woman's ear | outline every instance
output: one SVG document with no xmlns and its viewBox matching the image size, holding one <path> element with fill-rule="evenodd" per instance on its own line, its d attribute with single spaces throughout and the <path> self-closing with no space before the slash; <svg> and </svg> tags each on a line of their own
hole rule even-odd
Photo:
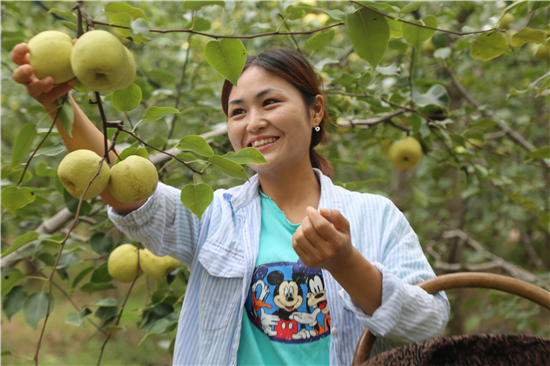
<svg viewBox="0 0 550 366">
<path fill-rule="evenodd" d="M 318 94 L 317 96 L 316 94 L 316 104 L 310 107 L 312 122 L 312 129 L 320 124 L 324 117 L 324 113 L 325 109 L 324 99 L 322 95 Z"/>
</svg>

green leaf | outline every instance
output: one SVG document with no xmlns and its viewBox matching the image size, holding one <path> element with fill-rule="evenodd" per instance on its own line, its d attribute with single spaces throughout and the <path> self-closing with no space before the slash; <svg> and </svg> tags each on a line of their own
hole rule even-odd
<svg viewBox="0 0 550 366">
<path fill-rule="evenodd" d="M 122 160 L 123 160 L 130 156 L 135 155 L 148 159 L 149 158 L 149 154 L 146 148 L 144 147 L 137 148 L 135 147 L 130 147 L 125 149 L 119 154 L 120 160 L 117 156 L 115 163 L 116 164 Z"/>
<path fill-rule="evenodd" d="M 90 282 L 99 284 L 102 283 L 108 283 L 112 281 L 113 279 L 109 273 L 108 270 L 108 264 L 109 263 L 105 262 L 104 263 L 97 267 L 91 277 Z"/>
<path fill-rule="evenodd" d="M 311 8 L 314 10 L 322 12 L 328 15 L 333 19 L 338 20 L 342 22 L 346 22 L 345 21 L 346 14 L 343 11 L 336 9 L 331 10 L 318 8 Z"/>
<path fill-rule="evenodd" d="M 214 194 L 212 188 L 208 184 L 202 183 L 197 184 L 191 184 L 187 185 L 182 189 L 180 198 L 183 205 L 190 209 L 199 219 L 203 216 L 202 215 L 206 209 L 211 203 L 213 199 Z"/>
<path fill-rule="evenodd" d="M 139 106 L 142 99 L 142 92 L 140 86 L 133 84 L 126 88 L 114 91 L 111 98 L 111 102 L 114 108 L 121 112 L 125 112 L 134 110 Z"/>
<path fill-rule="evenodd" d="M 1 191 L 1 204 L 8 209 L 13 212 L 18 209 L 23 207 L 33 202 L 36 198 L 34 192 L 29 188 L 21 188 L 14 186 L 9 186 Z"/>
<path fill-rule="evenodd" d="M 32 123 L 28 123 L 23 125 L 16 138 L 13 145 L 11 156 L 11 167 L 17 167 L 25 161 L 33 143 L 33 142 L 37 135 L 36 129 L 36 125 Z"/>
<path fill-rule="evenodd" d="M 71 10 L 67 10 L 63 11 L 55 8 L 52 8 L 48 10 L 48 13 L 57 14 L 68 17 L 75 18 L 76 16 Z"/>
<path fill-rule="evenodd" d="M 234 85 L 236 86 L 239 77 L 243 70 L 247 54 L 246 50 L 242 42 L 238 39 L 225 38 L 218 41 L 217 40 L 213 40 L 207 43 L 204 52 L 205 57 L 209 64 L 220 74 Z"/>
<path fill-rule="evenodd" d="M 11 291 L 11 289 L 19 283 L 26 278 L 26 275 L 15 269 L 8 269 L 1 272 L 2 277 L 0 283 L 1 281 L 1 296 L 2 298 Z"/>
<path fill-rule="evenodd" d="M 142 120 L 143 122 L 147 122 L 156 121 L 170 114 L 181 113 L 177 109 L 169 107 L 150 107 L 145 113 L 145 114 Z"/>
<path fill-rule="evenodd" d="M 130 27 L 134 43 L 142 44 L 147 42 L 151 40 L 151 39 L 147 37 L 149 33 L 149 26 L 148 21 L 142 18 L 138 18 L 130 23 Z"/>
<path fill-rule="evenodd" d="M 32 294 L 27 297 L 23 305 L 24 315 L 27 323 L 31 328 L 36 329 L 38 322 L 46 317 L 47 313 L 49 298 L 49 293 L 45 291 L 40 291 Z M 50 314 L 52 310 L 53 311 L 55 303 L 54 299 L 52 294 L 50 310 Z"/>
<path fill-rule="evenodd" d="M 402 24 L 402 31 L 404 39 L 409 43 L 416 46 L 423 42 L 427 40 L 434 35 L 436 31 L 434 30 L 421 27 L 406 23 Z M 438 24 L 438 19 L 434 16 L 429 16 L 421 20 L 413 20 L 409 21 L 416 24 L 428 26 L 434 28 L 436 28 Z"/>
<path fill-rule="evenodd" d="M 185 28 L 195 30 L 193 31 L 202 32 L 208 31 L 211 27 L 211 22 L 208 20 L 201 17 L 199 17 L 195 16 L 192 21 L 189 22 L 185 27 Z"/>
<path fill-rule="evenodd" d="M 127 13 L 123 12 L 116 13 L 106 12 L 108 16 L 110 23 L 113 24 L 129 27 L 133 19 L 132 15 Z M 116 31 L 124 37 L 132 37 L 132 33 L 130 29 L 121 28 L 115 27 Z M 108 4 L 113 4 L 116 2 L 112 2 Z"/>
<path fill-rule="evenodd" d="M 67 98 L 61 109 L 59 113 L 58 119 L 64 130 L 72 139 L 72 130 L 74 119 L 74 113 L 72 104 L 68 98 Z M 61 105 L 62 100 L 64 97 L 57 99 L 58 105 Z M 56 112 L 57 114 L 57 109 Z"/>
<path fill-rule="evenodd" d="M 410 1 L 406 6 L 401 9 L 399 13 L 404 15 L 416 10 L 419 9 L 420 6 L 428 2 L 429 1 Z"/>
<path fill-rule="evenodd" d="M 56 156 L 67 151 L 64 145 L 61 141 L 53 145 L 39 149 L 34 156 L 35 157 L 43 155 L 48 156 Z"/>
<path fill-rule="evenodd" d="M 63 196 L 65 204 L 68 209 L 72 214 L 76 215 L 79 203 L 79 199 L 74 197 L 65 189 L 63 189 Z M 80 208 L 80 212 L 79 216 L 83 216 L 87 215 L 91 212 L 93 207 L 90 203 L 85 200 L 83 200 Z"/>
<path fill-rule="evenodd" d="M 475 58 L 485 61 L 495 58 L 505 53 L 510 53 L 507 41 L 504 35 L 500 32 L 492 32 L 488 33 L 484 33 L 478 36 L 474 42 L 471 49 L 470 55 Z"/>
<path fill-rule="evenodd" d="M 547 147 L 540 148 L 529 153 L 529 157 L 533 159 L 541 159 L 539 158 L 546 159 L 550 159 L 550 146 L 545 146 Z"/>
<path fill-rule="evenodd" d="M 498 122 L 491 119 L 487 117 L 484 117 L 470 124 L 469 125 L 470 128 L 487 129 L 494 126 L 498 124 Z"/>
<path fill-rule="evenodd" d="M 333 40 L 335 36 L 335 32 L 333 28 L 323 32 L 319 32 L 315 34 L 306 41 L 306 44 L 310 49 L 315 50 L 319 49 L 329 43 Z"/>
<path fill-rule="evenodd" d="M 96 283 L 90 282 L 80 288 L 80 291 L 89 293 L 107 290 L 112 289 L 116 289 L 116 288 L 112 283 L 106 282 L 100 283 Z"/>
<path fill-rule="evenodd" d="M 461 135 L 454 133 L 450 133 L 449 136 L 456 144 L 461 146 L 466 147 L 466 139 Z"/>
<path fill-rule="evenodd" d="M 14 286 L 11 290 L 6 296 L 2 298 L 2 308 L 8 319 L 8 320 L 20 310 L 22 309 L 24 301 L 26 298 L 28 293 L 26 288 L 22 286 Z"/>
<path fill-rule="evenodd" d="M 113 237 L 101 232 L 96 232 L 91 236 L 90 241 L 90 246 L 92 250 L 101 256 L 108 255 L 112 250 L 114 246 L 114 242 Z"/>
<path fill-rule="evenodd" d="M 231 177 L 246 180 L 248 180 L 248 175 L 247 175 L 244 167 L 230 160 L 218 155 L 214 155 L 209 158 L 207 162 L 211 163 L 219 168 L 226 174 Z"/>
<path fill-rule="evenodd" d="M 388 23 L 390 30 L 390 37 L 395 38 L 402 38 L 403 36 L 402 27 L 403 23 L 399 21 L 391 19 L 386 19 Z"/>
<path fill-rule="evenodd" d="M 104 298 L 93 302 L 86 305 L 84 306 L 90 306 L 109 307 L 114 307 L 118 306 L 118 301 L 114 298 Z"/>
<path fill-rule="evenodd" d="M 442 85 L 436 84 L 431 87 L 425 94 L 420 94 L 416 89 L 413 93 L 413 100 L 418 106 L 423 107 L 429 105 L 435 105 L 440 106 L 445 108 L 449 108 L 449 98 L 448 94 L 446 90 Z"/>
<path fill-rule="evenodd" d="M 225 2 L 223 1 L 184 1 L 183 4 L 183 10 L 193 10 L 197 11 L 201 8 L 207 6 L 212 6 L 217 5 L 223 7 L 225 7 Z"/>
<path fill-rule="evenodd" d="M 291 5 L 285 9 L 284 14 L 285 14 L 287 19 L 294 20 L 300 19 L 304 17 L 306 13 L 305 9 L 303 8 L 312 9 L 308 7 L 297 6 Z"/>
<path fill-rule="evenodd" d="M 105 11 L 109 17 L 109 13 L 115 14 L 118 13 L 127 13 L 132 16 L 132 19 L 136 19 L 141 18 L 147 21 L 147 18 L 143 10 L 121 2 L 109 2 L 105 7 Z"/>
<path fill-rule="evenodd" d="M 146 339 L 153 335 L 159 334 L 164 332 L 167 328 L 169 326 L 174 322 L 166 318 L 164 318 L 159 320 L 152 324 L 152 325 L 148 330 L 145 336 L 140 341 L 137 346 L 139 347 Z"/>
<path fill-rule="evenodd" d="M 191 151 L 201 156 L 210 157 L 214 155 L 214 152 L 210 146 L 203 137 L 196 135 L 189 135 L 181 139 L 175 147 L 183 151 Z"/>
<path fill-rule="evenodd" d="M 356 182 L 352 182 L 344 183 L 343 186 L 346 189 L 354 190 L 355 189 L 359 189 L 368 185 L 374 184 L 375 183 L 379 183 L 388 184 L 388 181 L 387 181 L 383 179 L 373 179 L 364 181 Z"/>
<path fill-rule="evenodd" d="M 369 62 L 374 70 L 383 57 L 387 47 L 390 36 L 390 31 L 389 26 L 385 17 L 370 10 L 363 8 L 346 16 L 346 31 L 356 53 L 363 59 Z"/>
<path fill-rule="evenodd" d="M 547 37 L 547 32 L 541 30 L 529 28 L 523 28 L 517 33 L 512 36 L 511 41 L 512 46 L 521 46 L 526 43 L 532 42 L 538 44 L 544 43 Z"/>
<path fill-rule="evenodd" d="M 262 153 L 255 148 L 251 147 L 240 150 L 238 153 L 230 152 L 222 156 L 223 157 L 234 162 L 238 164 L 255 163 L 259 164 L 268 163 L 268 162 L 265 158 Z"/>
<path fill-rule="evenodd" d="M 24 245 L 35 240 L 39 237 L 38 233 L 34 231 L 30 231 L 20 236 L 16 239 L 15 240 L 12 245 L 1 254 L 1 258 L 3 258 L 7 255 L 12 253 Z"/>
<path fill-rule="evenodd" d="M 110 307 L 99 307 L 96 311 L 94 315 L 96 317 L 100 319 L 101 320 L 106 320 L 110 319 L 114 317 L 118 314 L 118 307 L 116 306 L 112 306 Z"/>
<path fill-rule="evenodd" d="M 85 308 L 85 309 L 78 313 L 69 313 L 66 318 L 65 321 L 66 324 L 75 325 L 73 326 L 81 327 L 85 328 L 85 323 L 88 316 L 92 314 L 92 311 L 87 308 Z"/>
<path fill-rule="evenodd" d="M 74 289 L 78 284 L 88 273 L 92 272 L 95 268 L 96 267 L 91 266 L 86 268 L 85 268 L 80 272 L 77 275 L 74 279 L 71 285 L 71 289 Z"/>
</svg>

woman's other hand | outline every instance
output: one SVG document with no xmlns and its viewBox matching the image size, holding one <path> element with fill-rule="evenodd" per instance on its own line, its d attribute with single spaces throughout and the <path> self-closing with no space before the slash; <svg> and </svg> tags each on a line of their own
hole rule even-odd
<svg viewBox="0 0 550 366">
<path fill-rule="evenodd" d="M 293 245 L 294 249 L 302 261 L 309 267 L 326 269 L 331 272 L 345 268 L 346 264 L 354 253 L 351 241 L 349 221 L 337 210 L 333 209 L 321 209 L 320 212 L 309 206 L 306 210 L 307 214 L 293 236 Z"/>
<path fill-rule="evenodd" d="M 54 111 L 57 107 L 56 100 L 69 92 L 76 84 L 75 79 L 66 82 L 55 86 L 55 80 L 49 76 L 42 79 L 37 78 L 30 63 L 30 55 L 27 43 L 20 43 L 13 48 L 11 52 L 11 60 L 19 66 L 15 69 L 12 75 L 16 82 L 26 86 L 28 94 L 42 104 L 47 111 Z"/>
</svg>

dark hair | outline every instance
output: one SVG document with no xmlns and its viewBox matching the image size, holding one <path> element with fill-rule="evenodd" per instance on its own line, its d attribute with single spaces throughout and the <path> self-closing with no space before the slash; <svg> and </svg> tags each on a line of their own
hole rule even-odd
<svg viewBox="0 0 550 366">
<path fill-rule="evenodd" d="M 281 78 L 287 81 L 299 90 L 303 98 L 306 107 L 314 106 L 317 102 L 316 96 L 321 94 L 321 82 L 310 63 L 304 57 L 293 51 L 284 49 L 271 49 L 258 55 L 248 56 L 244 67 L 243 72 L 253 65 L 261 68 L 270 74 Z M 323 174 L 332 178 L 332 164 L 318 152 L 313 149 L 320 143 L 326 141 L 327 135 L 324 128 L 326 122 L 333 123 L 327 113 L 325 104 L 323 121 L 318 125 L 321 129 L 317 133 L 313 128 L 310 149 L 310 160 L 313 167 L 320 169 Z M 221 101 L 224 113 L 228 116 L 228 101 L 233 85 L 230 81 L 225 80 L 222 91 Z"/>
</svg>

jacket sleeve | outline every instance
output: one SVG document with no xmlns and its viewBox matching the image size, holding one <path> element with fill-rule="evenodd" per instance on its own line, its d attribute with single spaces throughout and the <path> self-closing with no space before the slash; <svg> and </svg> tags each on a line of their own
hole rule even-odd
<svg viewBox="0 0 550 366">
<path fill-rule="evenodd" d="M 181 191 L 175 188 L 159 183 L 155 192 L 140 208 L 126 215 L 120 214 L 109 206 L 108 213 L 109 217 L 116 227 L 132 239 L 140 242 L 155 254 L 161 256 L 169 255 L 178 260 L 187 266 L 191 265 L 195 252 L 202 221 L 181 203 L 180 197 Z"/>
<path fill-rule="evenodd" d="M 370 262 L 382 273 L 382 305 L 370 316 L 366 315 L 344 290 L 340 290 L 340 295 L 348 306 L 368 329 L 378 337 L 377 343 L 386 343 L 380 348 L 393 348 L 409 343 L 416 342 L 432 338 L 442 334 L 447 323 L 450 310 L 449 302 L 444 292 L 440 292 L 434 295 L 429 294 L 415 284 L 436 276 L 422 251 L 417 237 L 405 217 L 391 201 L 379 195 L 377 204 L 383 207 L 381 226 L 378 261 Z"/>
</svg>

